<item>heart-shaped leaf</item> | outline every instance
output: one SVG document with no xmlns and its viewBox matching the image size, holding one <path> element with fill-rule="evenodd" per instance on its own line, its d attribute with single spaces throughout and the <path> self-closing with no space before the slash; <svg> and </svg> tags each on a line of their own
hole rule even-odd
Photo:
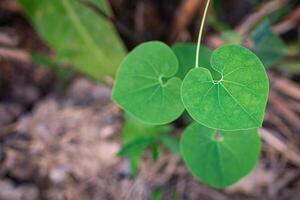
<svg viewBox="0 0 300 200">
<path fill-rule="evenodd" d="M 205 68 L 196 68 L 191 70 L 184 79 L 181 90 L 181 94 L 183 102 L 188 112 L 194 120 L 208 127 L 223 130 L 232 130 L 253 129 L 261 126 L 267 101 L 269 88 L 268 79 L 263 65 L 256 55 L 249 50 L 240 46 L 234 45 L 226 45 L 213 52 L 211 59 L 211 64 L 214 69 L 221 74 L 221 79 L 214 80 L 209 70 Z"/>
<path fill-rule="evenodd" d="M 250 172 L 257 162 L 260 152 L 260 140 L 256 130 L 246 130 L 226 132 L 224 131 L 219 132 L 205 127 L 199 124 L 194 123 L 185 130 L 180 141 L 180 150 L 184 161 L 193 175 L 201 181 L 211 186 L 218 188 L 223 188 L 236 182 Z"/>
<path fill-rule="evenodd" d="M 113 90 L 112 99 L 125 110 L 134 116 L 145 122 L 153 124 L 165 124 L 174 120 L 180 116 L 184 109 L 180 96 L 180 88 L 182 81 L 178 78 L 173 76 L 177 73 L 178 67 L 178 62 L 176 56 L 168 46 L 160 42 L 147 42 L 137 47 L 126 57 L 121 65 L 116 77 L 116 81 Z"/>
</svg>

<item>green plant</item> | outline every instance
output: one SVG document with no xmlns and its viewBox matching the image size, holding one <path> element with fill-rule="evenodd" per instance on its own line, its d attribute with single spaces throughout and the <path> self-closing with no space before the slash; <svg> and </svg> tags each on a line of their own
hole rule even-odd
<svg viewBox="0 0 300 200">
<path fill-rule="evenodd" d="M 251 32 L 251 39 L 253 43 L 253 50 L 258 56 L 262 61 L 267 68 L 279 62 L 284 57 L 285 53 L 285 45 L 282 39 L 278 36 L 272 31 L 271 26 L 269 20 L 264 20 L 256 29 Z"/>
<path fill-rule="evenodd" d="M 114 75 L 119 64 L 125 53 L 124 48 L 116 32 L 112 23 L 106 17 L 99 15 L 87 6 L 84 2 L 88 2 L 99 8 L 104 13 L 109 16 L 110 15 L 110 11 L 105 3 L 105 0 L 87 0 L 83 2 L 82 0 L 19 0 L 20 4 L 41 37 L 46 40 L 50 47 L 56 51 L 58 57 L 62 55 L 69 62 L 77 69 L 81 72 L 96 80 L 101 81 L 105 76 Z"/>
<path fill-rule="evenodd" d="M 201 37 L 205 19 L 209 4 L 208 0 L 203 17 L 196 49 L 195 66 L 191 67 L 189 51 L 178 50 L 178 46 L 173 47 L 175 53 L 166 45 L 158 41 L 144 43 L 133 50 L 123 61 L 117 74 L 112 96 L 113 100 L 128 113 L 147 123 L 154 125 L 162 125 L 172 122 L 180 116 L 185 109 L 196 122 L 187 127 L 180 140 L 180 153 L 188 168 L 196 178 L 209 185 L 217 188 L 221 188 L 231 185 L 247 174 L 254 166 L 259 156 L 260 150 L 260 140 L 256 129 L 262 125 L 264 113 L 267 101 L 269 88 L 268 79 L 264 66 L 257 56 L 246 48 L 236 45 L 226 45 L 216 49 L 211 55 L 209 50 L 200 47 Z M 180 48 L 191 49 L 191 46 L 181 46 Z M 210 64 L 206 60 L 210 58 Z"/>
<path fill-rule="evenodd" d="M 179 154 L 179 145 L 177 140 L 168 134 L 171 127 L 167 125 L 157 126 L 150 125 L 142 122 L 128 114 L 125 115 L 126 121 L 122 129 L 122 136 L 121 141 L 122 139 L 123 148 L 119 151 L 118 155 L 124 157 L 129 157 L 130 174 L 135 175 L 138 169 L 139 165 L 139 161 L 145 150 L 150 148 L 152 151 L 152 156 L 154 161 L 157 160 L 159 152 L 158 149 L 158 144 L 162 144 L 173 153 Z"/>
</svg>

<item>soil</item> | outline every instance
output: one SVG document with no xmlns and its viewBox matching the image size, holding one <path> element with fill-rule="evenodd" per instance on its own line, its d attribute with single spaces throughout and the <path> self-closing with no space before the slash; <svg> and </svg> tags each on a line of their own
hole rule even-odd
<svg viewBox="0 0 300 200">
<path fill-rule="evenodd" d="M 162 193 L 163 199 L 213 200 L 254 199 L 279 199 L 300 200 L 300 135 L 300 90 L 298 74 L 292 74 L 276 69 L 269 70 L 271 85 L 270 98 L 265 120 L 261 133 L 263 140 L 263 149 L 260 161 L 253 172 L 237 184 L 225 190 L 215 190 L 200 183 L 191 176 L 178 156 L 170 153 L 161 146 L 159 158 L 156 162 L 152 160 L 150 152 L 146 152 L 141 162 L 141 166 L 137 176 L 133 177 L 129 174 L 128 159 L 116 157 L 116 154 L 120 148 L 120 132 L 123 122 L 122 112 L 110 99 L 112 82 L 98 84 L 76 73 L 61 89 L 56 86 L 60 79 L 53 72 L 36 64 L 31 58 L 30 52 L 38 52 L 49 55 L 54 54 L 40 38 L 26 19 L 15 0 L 0 0 L 0 200 L 35 200 L 39 199 L 60 200 L 66 199 L 79 200 L 85 199 L 140 200 L 151 199 L 154 193 Z M 172 18 L 176 15 L 175 11 L 182 1 L 176 1 L 172 4 L 168 1 L 121 1 L 110 1 L 118 23 L 120 33 L 128 49 L 145 40 L 160 39 L 167 42 L 192 40 L 196 37 L 192 31 L 187 35 L 189 29 L 193 30 L 198 25 L 193 23 L 186 29 L 171 37 L 168 33 L 173 27 L 167 26 Z M 228 13 L 221 13 L 221 18 L 229 21 L 232 26 L 239 24 L 239 20 L 254 11 L 243 4 L 240 11 L 228 16 Z M 135 11 L 137 15 L 142 6 L 146 11 L 143 16 L 145 24 L 141 25 L 131 12 Z M 237 1 L 230 1 L 226 7 L 232 6 Z M 182 128 L 176 128 L 173 132 L 180 133 Z M 157 27 L 155 31 L 149 31 L 152 27 Z M 121 29 L 125 24 L 128 30 Z M 2 50 L 11 50 L 8 54 Z M 127 33 L 134 32 L 133 37 Z"/>
</svg>

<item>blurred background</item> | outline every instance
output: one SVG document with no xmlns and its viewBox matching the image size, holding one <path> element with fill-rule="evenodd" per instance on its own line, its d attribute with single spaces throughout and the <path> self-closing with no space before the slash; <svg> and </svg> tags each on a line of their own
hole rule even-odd
<svg viewBox="0 0 300 200">
<path fill-rule="evenodd" d="M 241 44 L 253 50 L 260 58 L 267 68 L 270 81 L 270 96 L 263 127 L 259 131 L 263 140 L 261 159 L 251 174 L 232 187 L 222 190 L 216 190 L 196 181 L 186 169 L 180 158 L 176 153 L 179 137 L 188 120 L 183 117 L 172 124 L 168 132 L 169 136 L 159 147 L 159 156 L 155 162 L 151 151 L 145 151 L 139 162 L 139 169 L 134 175 L 130 172 L 131 160 L 116 156 L 125 140 L 122 136 L 124 120 L 122 112 L 110 99 L 113 76 L 126 53 L 142 42 L 150 40 L 160 40 L 170 45 L 177 43 L 196 41 L 204 7 L 206 0 L 18 0 L 0 0 L 0 200 L 70 199 L 75 200 L 87 199 L 114 200 L 127 199 L 132 200 L 165 199 L 202 200 L 251 199 L 300 200 L 300 25 L 300 1 L 293 0 L 214 0 L 210 8 L 205 28 L 203 42 L 207 47 L 214 49 L 224 44 Z M 141 132 L 154 131 L 140 128 Z"/>
</svg>

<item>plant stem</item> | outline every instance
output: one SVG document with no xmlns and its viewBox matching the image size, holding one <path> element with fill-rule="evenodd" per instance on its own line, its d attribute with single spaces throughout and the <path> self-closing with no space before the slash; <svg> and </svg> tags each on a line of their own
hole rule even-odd
<svg viewBox="0 0 300 200">
<path fill-rule="evenodd" d="M 199 57 L 200 47 L 202 35 L 204 25 L 207 14 L 208 9 L 210 2 L 210 0 L 207 0 L 206 6 L 204 11 L 201 24 L 199 32 L 198 39 L 196 54 L 195 67 L 198 68 L 199 66 Z"/>
</svg>

